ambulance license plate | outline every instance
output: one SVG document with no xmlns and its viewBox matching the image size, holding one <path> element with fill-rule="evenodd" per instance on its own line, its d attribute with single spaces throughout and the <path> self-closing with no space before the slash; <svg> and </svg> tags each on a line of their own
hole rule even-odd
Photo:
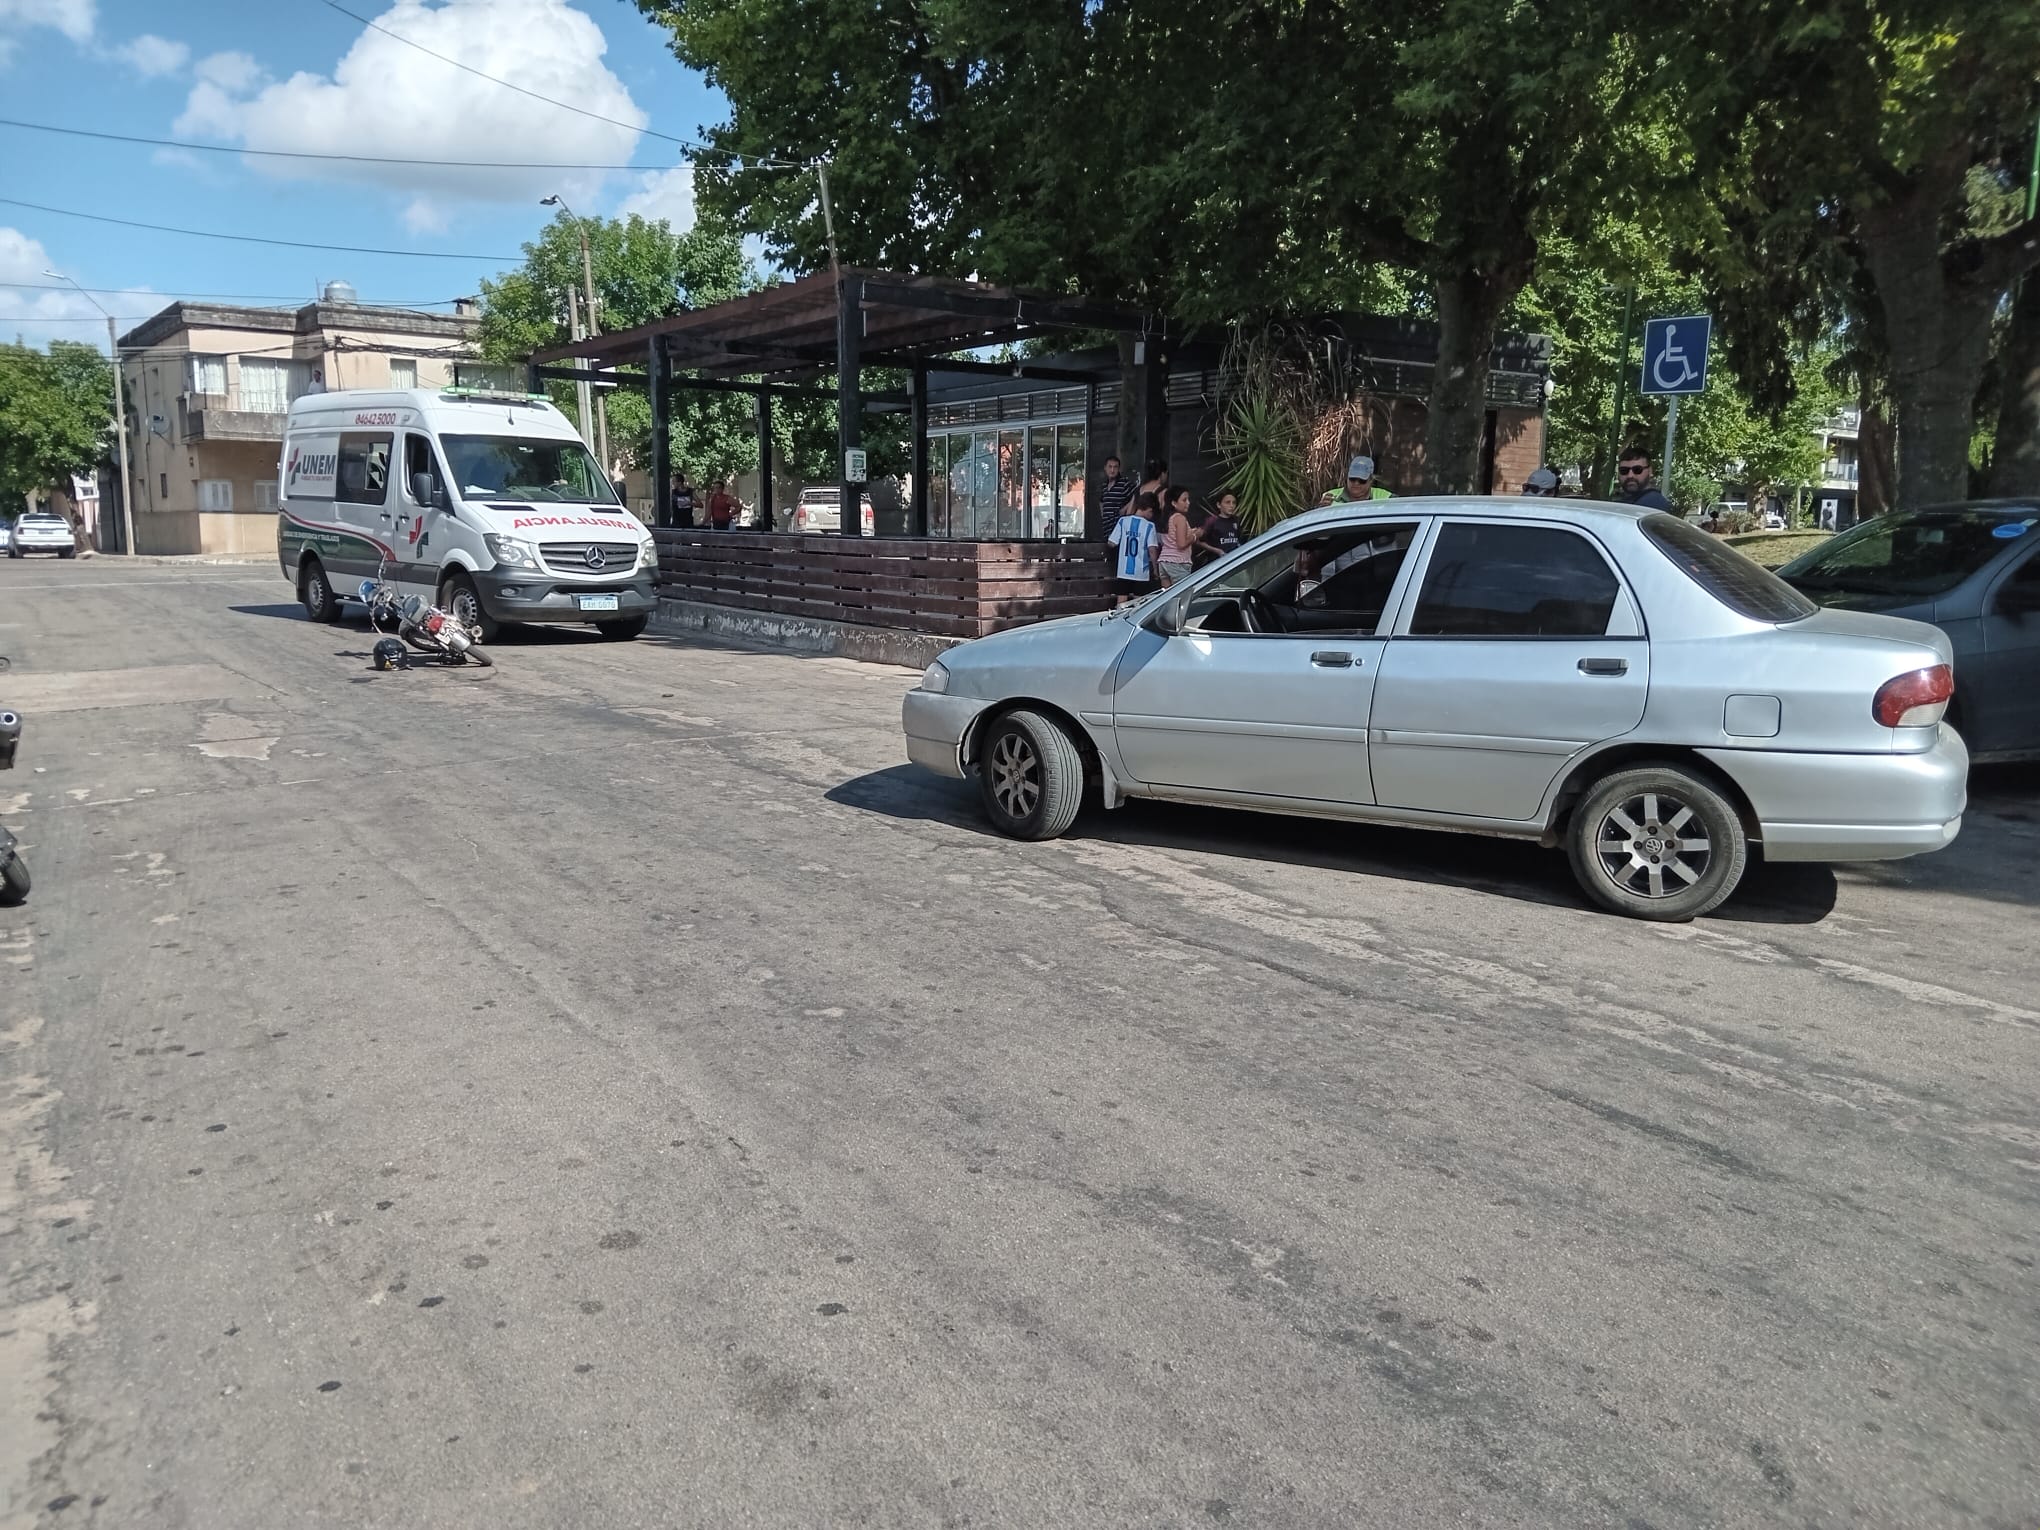
<svg viewBox="0 0 2040 1530">
<path fill-rule="evenodd" d="M 619 597 L 615 593 L 577 596 L 579 609 L 585 612 L 596 611 L 615 611 L 619 609 Z"/>
</svg>

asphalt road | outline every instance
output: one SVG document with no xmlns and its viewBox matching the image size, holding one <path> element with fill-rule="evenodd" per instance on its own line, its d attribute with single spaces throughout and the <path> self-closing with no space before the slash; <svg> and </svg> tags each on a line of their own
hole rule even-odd
<svg viewBox="0 0 2040 1530">
<path fill-rule="evenodd" d="M 1135 806 L 1040 847 L 990 837 L 968 791 L 901 766 L 898 670 L 665 641 L 510 640 L 493 672 L 369 673 L 363 629 L 310 626 L 268 568 L 125 568 L 104 560 L 0 565 L 0 696 L 29 714 L 21 762 L 0 793 L 37 878 L 30 905 L 0 912 L 0 1266 L 0 1522 L 93 1527 L 468 1526 L 2031 1526 L 2040 1507 L 2040 1102 L 2040 776 L 1989 776 L 1950 852 L 1878 869 L 1762 872 L 1718 917 L 1655 928 L 1588 911 L 1558 857 L 1514 844 Z"/>
</svg>

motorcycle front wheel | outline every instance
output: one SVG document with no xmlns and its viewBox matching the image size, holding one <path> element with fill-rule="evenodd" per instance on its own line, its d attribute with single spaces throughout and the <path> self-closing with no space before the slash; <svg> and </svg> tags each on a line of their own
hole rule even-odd
<svg viewBox="0 0 2040 1530">
<path fill-rule="evenodd" d="M 465 651 L 464 658 L 484 667 L 493 667 L 493 658 L 478 644 L 471 644 Z"/>
<path fill-rule="evenodd" d="M 25 862 L 16 854 L 9 853 L 0 867 L 0 891 L 0 903 L 12 905 L 26 901 L 31 889 L 30 874 Z"/>
</svg>

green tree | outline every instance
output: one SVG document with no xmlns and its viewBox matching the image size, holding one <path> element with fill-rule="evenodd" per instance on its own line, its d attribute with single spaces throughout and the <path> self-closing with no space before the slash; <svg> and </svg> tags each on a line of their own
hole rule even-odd
<svg viewBox="0 0 2040 1530">
<path fill-rule="evenodd" d="M 664 220 L 572 218 L 563 212 L 524 251 L 524 265 L 482 285 L 480 345 L 486 359 L 521 362 L 537 350 L 567 341 L 568 292 L 582 289 L 581 233 L 587 233 L 602 330 L 611 332 L 731 298 L 759 285 L 735 234 L 725 224 L 706 219 L 677 235 Z M 757 459 L 755 415 L 748 397 L 684 390 L 676 395 L 672 416 L 673 460 L 701 481 L 749 470 Z M 623 385 L 607 395 L 611 450 L 636 467 L 650 465 L 649 400 L 642 387 Z M 571 414 L 575 394 L 572 384 L 550 384 L 553 400 Z M 790 420 L 774 433 L 793 450 L 795 422 Z"/>
<path fill-rule="evenodd" d="M 1852 301 L 1879 351 L 1898 431 L 1898 503 L 1916 504 L 1966 495 L 1977 396 L 1999 306 L 2014 279 L 2040 262 L 2040 226 L 2020 206 L 2040 82 L 2040 9 L 2026 0 L 1973 0 L 1956 10 L 1929 0 L 1807 0 L 1789 7 L 1765 0 L 1705 0 L 1682 12 L 1681 73 L 1698 82 L 1692 109 L 1737 125 L 1699 144 L 1702 176 L 1724 203 L 1727 239 L 1715 254 L 1727 289 L 1759 288 L 1774 332 L 1811 322 L 1823 302 Z"/>
<path fill-rule="evenodd" d="M 112 371 L 109 361 L 94 346 L 54 340 L 45 352 L 19 343 L 0 345 L 0 496 L 17 505 L 22 496 L 67 486 L 70 475 L 89 473 L 105 455 L 112 441 L 111 409 Z"/>
</svg>

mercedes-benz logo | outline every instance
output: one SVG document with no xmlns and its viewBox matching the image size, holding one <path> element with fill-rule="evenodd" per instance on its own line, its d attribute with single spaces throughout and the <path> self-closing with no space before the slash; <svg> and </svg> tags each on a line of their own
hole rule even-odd
<svg viewBox="0 0 2040 1530">
<path fill-rule="evenodd" d="M 606 566 L 606 556 L 600 546 L 591 544 L 585 549 L 584 560 L 587 566 L 592 569 L 600 569 Z"/>
</svg>

